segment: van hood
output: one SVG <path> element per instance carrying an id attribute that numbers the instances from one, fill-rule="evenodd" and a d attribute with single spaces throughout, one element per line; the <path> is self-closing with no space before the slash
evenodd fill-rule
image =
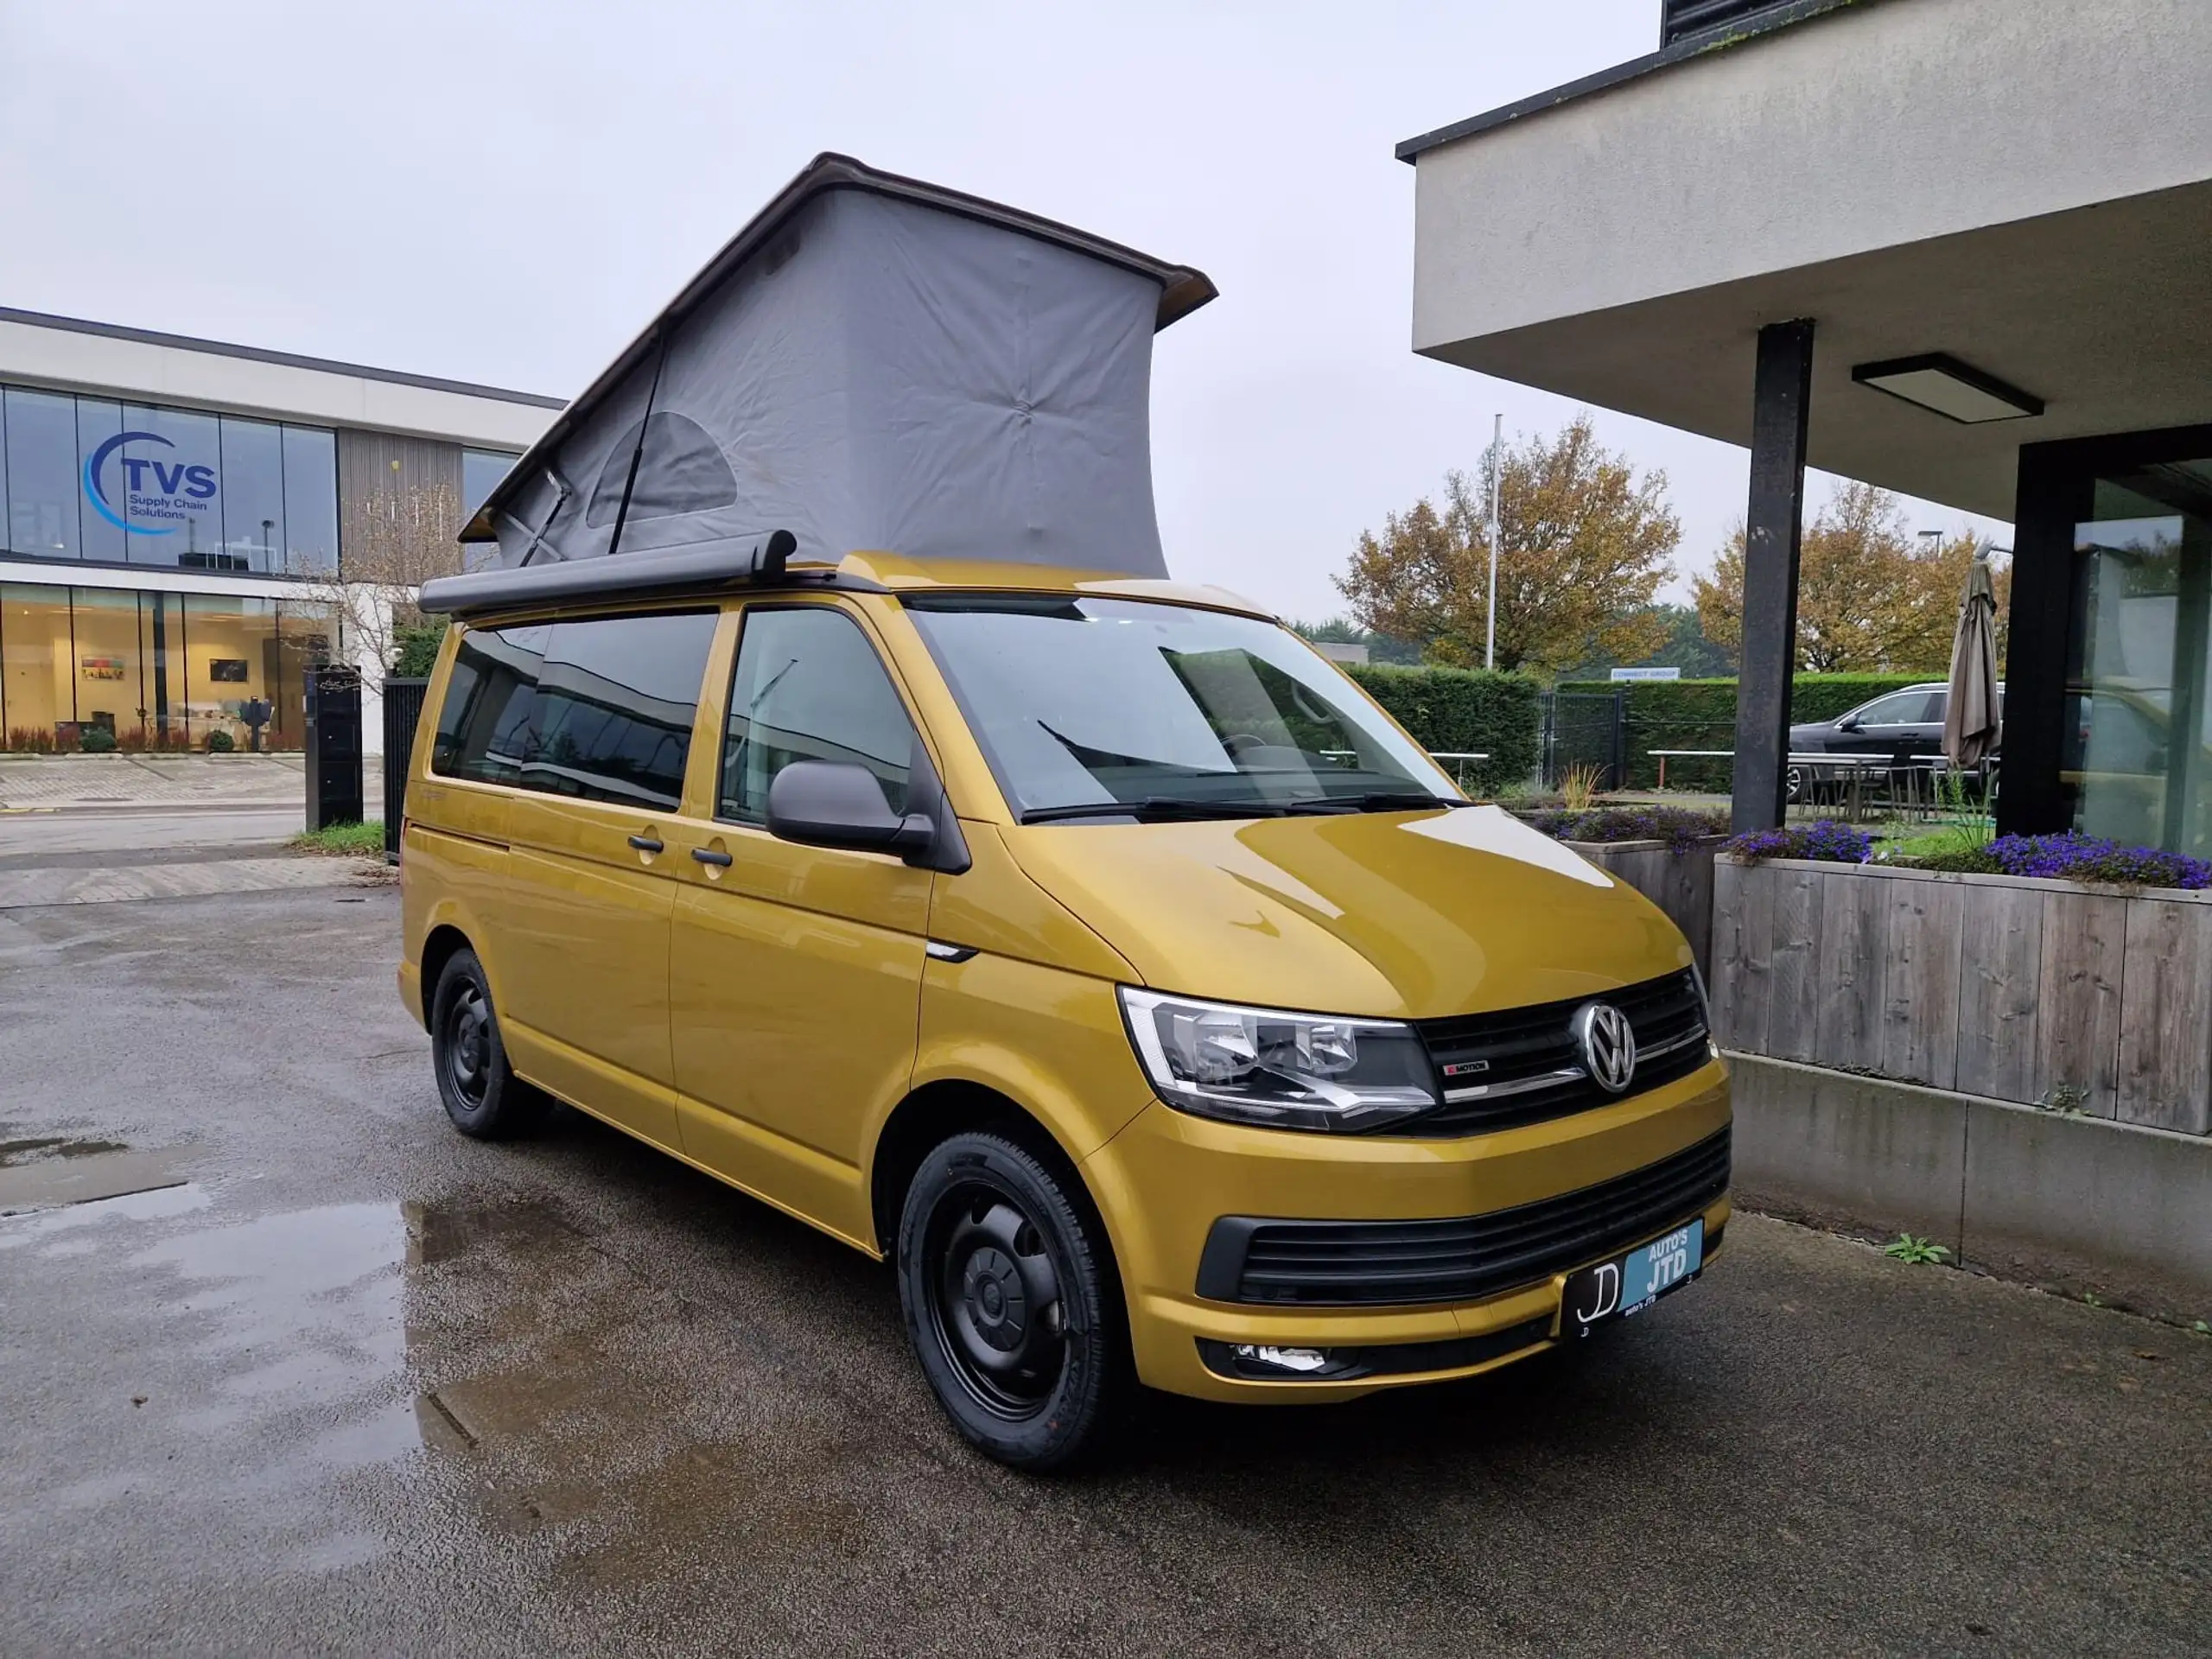
<path id="1" fill-rule="evenodd" d="M 1176 823 L 1038 824 L 1014 830 L 1007 838 L 1023 869 L 1120 952 L 1154 989 L 1263 1006 L 1389 1018 L 1425 1018 L 1485 1011 L 1602 993 L 1689 966 L 1692 953 L 1674 925 L 1633 889 L 1495 806 L 1433 810 Z"/>

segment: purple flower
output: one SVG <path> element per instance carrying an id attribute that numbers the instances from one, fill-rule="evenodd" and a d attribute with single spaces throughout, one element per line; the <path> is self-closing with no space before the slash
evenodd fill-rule
<path id="1" fill-rule="evenodd" d="M 1726 819 L 1721 813 L 1662 805 L 1637 807 L 1609 807 L 1578 811 L 1556 807 L 1530 814 L 1527 821 L 1541 832 L 1564 841 L 1591 842 L 1614 842 L 1646 840 L 1663 841 L 1679 855 L 1699 840 L 1726 833 Z"/>
<path id="2" fill-rule="evenodd" d="M 1751 862 L 1775 857 L 1853 863 L 1866 863 L 1872 856 L 1872 838 L 1853 826 L 1825 819 L 1808 823 L 1789 824 L 1778 829 L 1751 832 L 1733 837 L 1725 850 Z"/>
<path id="3" fill-rule="evenodd" d="M 2212 887 L 2212 865 L 2202 860 L 2148 846 L 2125 847 L 2111 840 L 2071 831 L 2045 836 L 2008 835 L 1992 841 L 1986 850 L 2005 874 L 2126 886 L 2199 890 Z"/>

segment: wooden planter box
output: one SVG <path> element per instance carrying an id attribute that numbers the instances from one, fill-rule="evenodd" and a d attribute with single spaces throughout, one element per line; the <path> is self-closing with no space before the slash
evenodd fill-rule
<path id="1" fill-rule="evenodd" d="M 1710 977 L 1716 855 L 1728 837 L 1717 836 L 1699 840 L 1679 853 L 1660 840 L 1604 842 L 1567 842 L 1565 845 L 1638 891 L 1659 907 L 1684 932 L 1700 969 Z"/>
<path id="2" fill-rule="evenodd" d="M 2092 887 L 2063 880 L 1778 860 L 1750 865 L 1724 855 L 1714 867 L 1712 995 L 1721 1046 L 1741 1052 L 2202 1135 L 2212 1131 L 2212 893 Z"/>

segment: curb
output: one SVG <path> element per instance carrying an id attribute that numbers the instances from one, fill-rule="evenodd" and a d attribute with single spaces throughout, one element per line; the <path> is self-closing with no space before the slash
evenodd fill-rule
<path id="1" fill-rule="evenodd" d="M 304 800 L 290 798 L 245 801 L 124 802 L 15 805 L 0 804 L 0 817 L 41 816 L 168 816 L 182 814 L 240 812 L 265 812 L 295 806 L 304 811 Z"/>

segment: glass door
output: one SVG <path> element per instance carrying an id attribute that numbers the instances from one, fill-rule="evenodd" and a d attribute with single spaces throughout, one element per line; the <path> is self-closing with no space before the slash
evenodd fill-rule
<path id="1" fill-rule="evenodd" d="M 2089 518 L 2075 525 L 2075 587 L 2060 779 L 2076 829 L 2130 845 L 2156 846 L 2202 856 L 2212 853 L 2212 461 L 2181 461 L 2094 479 Z"/>

